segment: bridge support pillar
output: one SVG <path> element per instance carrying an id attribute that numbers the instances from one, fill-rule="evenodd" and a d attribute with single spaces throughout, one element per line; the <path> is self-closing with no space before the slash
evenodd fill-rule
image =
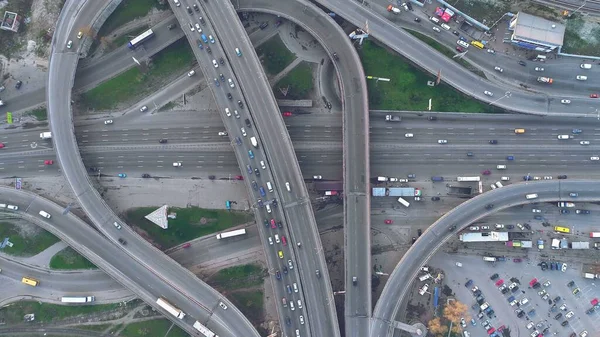
<path id="1" fill-rule="evenodd" d="M 404 331 L 408 332 L 414 337 L 422 337 L 426 336 L 427 332 L 427 328 L 424 324 L 419 322 L 412 325 L 396 321 L 394 321 L 392 325 L 397 329 L 400 329 Z"/>

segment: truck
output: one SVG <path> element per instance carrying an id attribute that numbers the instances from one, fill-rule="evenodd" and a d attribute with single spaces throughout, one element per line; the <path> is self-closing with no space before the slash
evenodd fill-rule
<path id="1" fill-rule="evenodd" d="M 258 148 L 258 142 L 256 138 L 257 137 L 251 137 L 250 140 L 251 140 L 251 144 L 256 148 Z"/>
<path id="2" fill-rule="evenodd" d="M 495 257 L 485 256 L 484 255 L 483 260 L 489 262 L 493 262 L 497 261 L 497 258 Z"/>
<path id="3" fill-rule="evenodd" d="M 338 195 L 338 192 L 336 191 L 325 191 L 325 194 L 323 195 L 327 196 L 331 196 Z"/>
<path id="4" fill-rule="evenodd" d="M 95 297 L 93 296 L 65 296 L 61 298 L 61 302 L 64 303 L 87 303 L 95 301 Z"/>
<path id="5" fill-rule="evenodd" d="M 600 238 L 600 232 L 590 232 L 590 237 L 593 238 Z"/>
<path id="6" fill-rule="evenodd" d="M 395 14 L 400 14 L 401 12 L 401 10 L 399 8 L 395 7 L 392 5 L 388 5 L 387 10 L 389 12 L 391 12 Z"/>
<path id="7" fill-rule="evenodd" d="M 575 207 L 575 204 L 571 202 L 558 202 L 557 205 L 559 207 L 565 208 L 564 207 L 570 208 Z"/>
<path id="8" fill-rule="evenodd" d="M 589 249 L 589 242 L 571 242 L 571 249 Z"/>
<path id="9" fill-rule="evenodd" d="M 227 232 L 220 233 L 216 235 L 216 238 L 220 240 L 221 239 L 233 237 L 246 234 L 246 230 L 244 229 L 238 229 L 240 230 L 235 230 Z"/>
<path id="10" fill-rule="evenodd" d="M 186 314 L 178 308 L 174 306 L 164 299 L 164 298 L 161 297 L 157 299 L 156 303 L 162 308 L 172 315 L 178 318 L 178 319 L 182 319 L 184 318 Z"/>
<path id="11" fill-rule="evenodd" d="M 409 207 L 410 205 L 410 203 L 406 201 L 406 200 L 401 197 L 399 197 L 398 200 L 398 202 L 405 206 L 405 207 Z"/>
<path id="12" fill-rule="evenodd" d="M 460 182 L 478 182 L 480 181 L 480 177 L 478 176 L 473 176 L 469 177 L 457 177 L 457 181 Z"/>
<path id="13" fill-rule="evenodd" d="M 553 83 L 553 79 L 548 77 L 539 77 L 538 76 L 537 81 L 541 83 L 546 83 L 551 84 Z"/>
<path id="14" fill-rule="evenodd" d="M 51 139 L 52 137 L 52 136 L 51 132 L 42 132 L 41 134 L 40 132 L 40 137 L 42 140 Z"/>
<path id="15" fill-rule="evenodd" d="M 590 279 L 594 279 L 597 278 L 595 274 L 591 273 L 584 273 L 584 278 Z"/>
<path id="16" fill-rule="evenodd" d="M 400 116 L 392 115 L 386 115 L 386 121 L 391 122 L 401 122 L 401 118 Z"/>
<path id="17" fill-rule="evenodd" d="M 195 321 L 195 323 L 193 325 L 194 328 L 200 332 L 203 336 L 208 337 L 218 337 L 217 335 L 199 322 L 197 321 Z"/>

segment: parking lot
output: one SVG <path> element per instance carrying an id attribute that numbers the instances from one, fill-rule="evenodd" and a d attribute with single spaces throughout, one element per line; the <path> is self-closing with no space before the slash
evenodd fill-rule
<path id="1" fill-rule="evenodd" d="M 485 263 L 481 256 L 473 256 L 451 255 L 439 252 L 430 263 L 433 267 L 445 269 L 446 275 L 446 282 L 453 290 L 458 300 L 470 306 L 470 315 L 476 322 L 475 326 L 469 323 L 466 329 L 473 336 L 479 336 L 486 333 L 482 325 L 486 320 L 496 329 L 503 325 L 511 330 L 511 336 L 535 336 L 534 331 L 545 332 L 544 336 L 562 336 L 567 337 L 574 333 L 578 336 L 584 331 L 588 332 L 587 337 L 600 337 L 600 314 L 598 310 L 591 314 L 584 313 L 593 305 L 589 304 L 593 298 L 600 298 L 600 290 L 594 280 L 583 279 L 580 265 L 570 263 L 564 272 L 557 270 L 542 271 L 538 265 L 541 261 L 530 252 L 530 260 L 525 259 L 522 263 L 516 263 L 509 259 L 505 262 Z M 478 318 L 482 303 L 487 303 L 494 311 L 491 317 Z M 472 290 L 476 285 L 483 297 L 478 304 Z M 495 284 L 498 282 L 504 284 L 507 289 L 504 295 Z M 529 284 L 535 277 L 539 284 L 535 290 Z M 514 282 L 518 288 L 515 292 L 507 288 Z M 518 318 L 516 310 L 523 310 L 522 318 Z M 508 300 L 512 295 L 514 299 L 512 307 Z M 494 281 L 489 278 L 494 274 L 499 274 Z M 465 288 L 467 280 L 472 280 L 472 284 Z M 572 294 L 575 288 L 579 288 L 577 295 Z M 461 262 L 463 267 L 457 267 L 455 262 Z M 573 287 L 568 286 L 569 281 L 574 281 Z M 572 311 L 571 318 L 565 317 Z M 555 298 L 557 304 L 553 307 Z"/>

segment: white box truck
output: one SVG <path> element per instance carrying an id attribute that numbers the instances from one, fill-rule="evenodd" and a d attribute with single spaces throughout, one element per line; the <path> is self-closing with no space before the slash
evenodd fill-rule
<path id="1" fill-rule="evenodd" d="M 42 132 L 41 134 L 40 132 L 40 137 L 42 140 L 51 139 L 52 137 L 51 132 Z"/>
<path id="2" fill-rule="evenodd" d="M 251 137 L 250 140 L 251 140 L 251 144 L 256 148 L 258 148 L 258 143 L 256 137 Z"/>

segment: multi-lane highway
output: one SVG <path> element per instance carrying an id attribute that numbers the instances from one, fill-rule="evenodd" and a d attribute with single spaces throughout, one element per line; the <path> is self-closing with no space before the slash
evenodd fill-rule
<path id="1" fill-rule="evenodd" d="M 160 285 L 166 288 L 161 292 L 149 291 L 155 299 L 161 296 L 166 297 L 190 316 L 200 321 L 223 336 L 243 335 L 252 336 L 258 333 L 242 313 L 213 289 L 144 240 L 126 226 L 119 232 L 112 223 L 120 221 L 93 187 L 89 178 L 87 170 L 83 164 L 75 138 L 72 120 L 71 101 L 71 90 L 77 64 L 78 58 L 77 47 L 70 49 L 66 48 L 67 41 L 74 39 L 77 33 L 77 27 L 85 26 L 77 22 L 91 23 L 109 5 L 109 1 L 67 1 L 63 7 L 52 43 L 52 54 L 50 60 L 47 92 L 49 121 L 58 162 L 80 205 L 100 232 L 110 240 L 119 249 L 127 253 L 130 258 L 122 261 L 132 264 L 138 263 L 146 267 L 151 274 L 142 284 L 131 285 L 130 289 L 138 294 L 143 286 L 152 289 Z M 195 319 L 180 320 L 168 315 L 168 317 L 190 333 L 196 333 L 192 325 Z M 229 308 L 223 320 L 216 315 L 213 308 L 218 308 L 218 301 L 227 303 Z M 143 299 L 163 312 L 166 312 L 146 295 Z M 227 321 L 235 321 L 235 324 L 227 324 Z"/>

